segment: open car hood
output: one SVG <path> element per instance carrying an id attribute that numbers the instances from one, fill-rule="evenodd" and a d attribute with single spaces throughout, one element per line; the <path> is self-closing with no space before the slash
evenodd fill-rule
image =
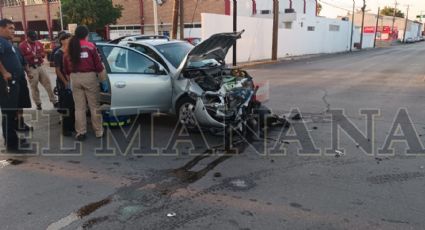
<path id="1" fill-rule="evenodd" d="M 237 39 L 241 38 L 241 34 L 245 31 L 243 29 L 241 32 L 223 33 L 215 34 L 213 35 L 196 46 L 188 53 L 186 57 L 181 64 L 179 68 L 181 70 L 187 67 L 189 62 L 198 62 L 203 60 L 214 59 L 220 63 L 224 63 L 224 61 L 229 49 L 234 45 Z"/>

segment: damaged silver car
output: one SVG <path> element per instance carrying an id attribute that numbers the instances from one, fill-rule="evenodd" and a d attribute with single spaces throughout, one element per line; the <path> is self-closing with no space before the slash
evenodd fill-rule
<path id="1" fill-rule="evenodd" d="M 109 44 L 98 44 L 107 72 L 110 85 L 108 92 L 102 93 L 102 108 L 115 116 L 157 112 L 176 114 L 180 122 L 190 129 L 199 126 L 204 128 L 221 129 L 229 127 L 243 131 L 244 127 L 261 105 L 256 99 L 256 89 L 252 77 L 244 70 L 228 68 L 225 63 L 225 57 L 229 49 L 241 36 L 242 32 L 237 33 L 225 33 L 215 34 L 195 47 L 185 41 L 175 41 L 159 40 L 141 41 L 137 44 L 130 44 L 126 46 Z"/>

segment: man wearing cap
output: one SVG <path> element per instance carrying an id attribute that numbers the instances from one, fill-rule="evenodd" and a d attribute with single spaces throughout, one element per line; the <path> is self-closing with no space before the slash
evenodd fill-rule
<path id="1" fill-rule="evenodd" d="M 35 31 L 29 31 L 27 34 L 27 39 L 20 44 L 19 48 L 21 52 L 29 66 L 30 72 L 30 83 L 32 91 L 32 96 L 38 110 L 42 110 L 40 95 L 38 87 L 39 81 L 45 89 L 47 93 L 52 104 L 57 108 L 57 101 L 53 92 L 50 79 L 43 65 L 45 54 L 43 46 L 37 39 L 37 35 Z"/>

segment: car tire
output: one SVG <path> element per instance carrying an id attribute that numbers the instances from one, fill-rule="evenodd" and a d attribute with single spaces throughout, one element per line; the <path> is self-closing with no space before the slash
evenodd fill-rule
<path id="1" fill-rule="evenodd" d="M 176 112 L 178 119 L 179 122 L 186 127 L 188 131 L 194 130 L 197 126 L 197 122 L 194 114 L 196 103 L 196 101 L 188 97 L 182 97 L 177 103 L 176 108 Z"/>

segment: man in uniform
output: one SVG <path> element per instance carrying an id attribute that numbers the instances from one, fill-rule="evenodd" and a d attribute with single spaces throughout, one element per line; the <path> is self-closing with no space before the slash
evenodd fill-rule
<path id="1" fill-rule="evenodd" d="M 50 79 L 44 66 L 43 65 L 45 54 L 43 46 L 37 39 L 37 35 L 35 31 L 29 31 L 27 34 L 27 40 L 23 41 L 19 46 L 21 52 L 29 66 L 30 70 L 30 83 L 32 92 L 32 96 L 38 110 L 42 110 L 40 95 L 38 87 L 39 81 L 45 89 L 47 93 L 52 104 L 57 108 L 57 101 L 53 92 Z"/>
<path id="2" fill-rule="evenodd" d="M 5 144 L 8 152 L 20 151 L 20 148 L 26 148 L 30 145 L 23 140 L 20 140 L 17 135 L 16 130 L 17 129 L 16 124 L 17 109 L 19 97 L 19 85 L 18 81 L 20 76 L 25 75 L 22 65 L 14 48 L 9 40 L 12 40 L 15 28 L 13 22 L 7 19 L 2 19 L 0 22 L 0 104 L 2 115 L 2 127 Z"/>

